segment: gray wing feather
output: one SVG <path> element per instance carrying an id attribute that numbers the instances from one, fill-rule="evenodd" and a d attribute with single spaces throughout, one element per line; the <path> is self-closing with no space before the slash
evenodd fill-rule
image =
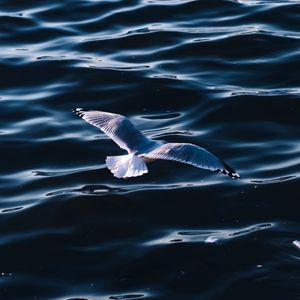
<path id="1" fill-rule="evenodd" d="M 99 111 L 93 110 L 88 110 L 86 111 L 80 108 L 78 108 L 73 111 L 85 120 L 85 121 L 98 128 L 111 138 L 115 142 L 123 149 L 129 152 L 137 151 L 140 148 L 145 147 L 143 146 L 151 141 L 139 131 L 127 118 L 122 115 Z"/>
<path id="2" fill-rule="evenodd" d="M 143 156 L 152 159 L 160 159 L 176 161 L 192 165 L 200 168 L 207 169 L 220 172 L 234 178 L 239 178 L 240 176 L 230 167 L 214 155 L 203 148 L 192 144 L 184 143 L 167 143 L 147 153 L 144 153 Z"/>

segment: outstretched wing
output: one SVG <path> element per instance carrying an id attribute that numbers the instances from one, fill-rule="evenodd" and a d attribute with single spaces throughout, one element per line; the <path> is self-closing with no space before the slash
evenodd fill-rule
<path id="1" fill-rule="evenodd" d="M 86 111 L 80 108 L 78 108 L 73 111 L 87 122 L 97 127 L 107 135 L 117 144 L 123 149 L 129 152 L 135 151 L 147 144 L 150 140 L 139 131 L 127 118 L 122 115 L 99 111 L 93 110 L 88 110 Z"/>
<path id="2" fill-rule="evenodd" d="M 147 153 L 142 154 L 147 158 L 154 159 L 160 159 L 176 161 L 189 164 L 200 168 L 207 169 L 213 171 L 217 171 L 225 174 L 233 178 L 241 178 L 233 169 L 223 162 L 218 158 L 203 148 L 192 144 L 184 143 L 167 143 Z"/>

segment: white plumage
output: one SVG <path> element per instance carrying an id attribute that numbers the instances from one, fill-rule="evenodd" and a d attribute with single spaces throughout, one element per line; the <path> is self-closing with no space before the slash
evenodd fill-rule
<path id="1" fill-rule="evenodd" d="M 127 118 L 122 115 L 99 111 L 91 110 L 85 110 L 78 108 L 73 111 L 87 122 L 99 128 L 113 140 L 123 149 L 127 151 L 128 155 L 114 156 L 108 156 L 106 159 L 107 166 L 114 176 L 119 178 L 123 178 L 140 176 L 148 172 L 145 161 L 159 159 L 176 161 L 192 165 L 201 168 L 223 173 L 233 178 L 240 178 L 240 176 L 230 167 L 214 155 L 203 148 L 192 144 L 184 143 L 168 143 L 164 141 L 157 141 L 148 138 L 139 131 Z"/>
<path id="2" fill-rule="evenodd" d="M 106 162 L 107 166 L 112 173 L 113 173 L 115 177 L 119 178 L 123 178 L 140 176 L 148 172 L 148 171 L 147 167 L 145 163 L 140 157 L 135 155 L 132 152 L 131 154 L 118 156 L 109 156 L 106 158 Z"/>

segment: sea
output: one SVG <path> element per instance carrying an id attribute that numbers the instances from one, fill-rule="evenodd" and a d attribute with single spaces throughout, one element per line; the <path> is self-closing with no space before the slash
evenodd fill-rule
<path id="1" fill-rule="evenodd" d="M 0 300 L 165 300 L 300 300 L 300 4 L 299 0 L 57 0 L 50 1 L 26 0 L 0 0 Z M 125 153 L 111 139 L 76 115 L 72 110 L 79 107 L 88 110 L 98 110 L 124 115 L 148 137 L 169 142 L 193 143 L 212 152 L 240 174 L 241 179 L 236 180 L 222 174 L 170 161 L 158 161 L 148 164 L 149 173 L 136 178 L 118 179 L 106 168 L 105 157 Z"/>

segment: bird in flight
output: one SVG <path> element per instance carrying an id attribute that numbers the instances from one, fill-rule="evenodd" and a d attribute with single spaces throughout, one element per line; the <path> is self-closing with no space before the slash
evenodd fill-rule
<path id="1" fill-rule="evenodd" d="M 106 165 L 116 178 L 124 178 L 140 176 L 148 172 L 146 162 L 159 159 L 166 160 L 175 161 L 192 165 L 196 167 L 219 172 L 234 178 L 239 179 L 240 177 L 233 169 L 210 152 L 199 146 L 189 143 L 168 143 L 164 141 L 151 139 L 147 137 L 134 126 L 129 119 L 119 114 L 112 113 L 94 110 L 84 110 L 81 108 L 76 108 L 73 111 L 87 122 L 103 131 L 107 135 L 121 148 L 129 153 L 125 155 L 115 156 L 107 156 L 106 161 Z"/>

